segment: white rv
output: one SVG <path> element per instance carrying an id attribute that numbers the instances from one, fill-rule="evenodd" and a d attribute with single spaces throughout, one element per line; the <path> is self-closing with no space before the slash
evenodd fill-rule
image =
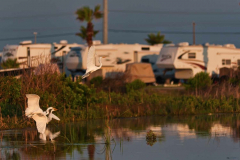
<path id="1" fill-rule="evenodd" d="M 21 64 L 20 67 L 21 68 L 31 67 L 35 67 L 42 63 L 50 62 L 50 60 L 54 62 L 57 62 L 60 66 L 62 65 L 62 61 L 66 55 L 71 49 L 73 47 L 82 46 L 84 46 L 76 43 L 70 44 L 65 40 L 61 40 L 59 44 L 57 43 L 50 44 L 46 43 L 41 43 L 33 44 L 32 41 L 24 41 L 19 43 L 21 44 L 17 45 L 6 45 L 3 49 L 2 55 L 1 62 L 5 61 L 9 58 L 13 59 L 17 59 L 17 62 Z"/>
<path id="2" fill-rule="evenodd" d="M 156 65 L 156 61 L 159 53 L 163 45 L 158 45 L 150 46 L 152 45 L 130 44 L 102 44 L 98 41 L 92 44 L 96 45 L 95 46 L 96 52 L 96 65 L 99 65 L 98 59 L 101 55 L 101 57 L 107 57 L 102 59 L 102 68 L 106 74 L 108 72 L 121 71 L 125 71 L 127 62 L 128 63 L 139 62 L 151 63 L 156 77 L 163 74 L 163 69 L 159 69 Z M 72 48 L 70 52 L 68 54 L 66 58 L 66 68 L 70 71 L 72 75 L 76 75 L 77 71 L 80 74 L 84 74 L 87 67 L 87 58 L 88 48 L 85 44 L 85 46 Z M 105 74 L 102 76 L 104 77 L 107 75 Z"/>
<path id="3" fill-rule="evenodd" d="M 32 44 L 32 41 L 24 41 L 17 45 L 6 45 L 3 49 L 2 60 L 1 60 L 2 62 L 5 61 L 10 58 L 11 59 L 17 59 L 17 62 L 20 63 L 20 67 L 22 68 L 31 67 L 35 67 L 41 63 L 43 63 L 47 61 L 49 61 L 51 48 L 51 44 Z"/>
<path id="4" fill-rule="evenodd" d="M 157 62 L 157 66 L 160 68 L 175 69 L 175 78 L 180 79 L 188 79 L 194 77 L 197 73 L 202 72 L 207 72 L 210 76 L 214 77 L 219 75 L 219 69 L 223 67 L 231 68 L 236 67 L 240 65 L 240 49 L 237 49 L 233 44 L 217 45 L 210 45 L 207 43 L 204 45 L 191 45 L 187 42 L 183 42 L 176 45 L 171 44 L 164 46 L 160 52 Z"/>
<path id="5" fill-rule="evenodd" d="M 71 49 L 71 48 L 76 47 L 82 47 L 84 46 L 76 43 L 69 44 L 66 40 L 61 40 L 59 44 L 55 42 L 52 44 L 53 48 L 52 48 L 53 50 L 51 52 L 52 56 L 52 60 L 59 62 L 57 63 L 62 63 L 63 59 Z"/>

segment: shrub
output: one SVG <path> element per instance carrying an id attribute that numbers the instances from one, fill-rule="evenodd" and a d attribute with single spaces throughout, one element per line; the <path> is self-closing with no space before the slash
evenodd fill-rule
<path id="1" fill-rule="evenodd" d="M 101 86 L 103 82 L 103 78 L 100 76 L 96 76 L 98 77 L 95 77 L 90 80 L 90 84 L 91 84 L 95 85 L 93 86 L 97 88 Z"/>
<path id="2" fill-rule="evenodd" d="M 14 68 L 19 68 L 19 62 L 18 64 L 17 59 L 9 59 L 11 58 L 8 59 L 4 62 L 1 64 L 1 66 L 3 69 Z"/>
<path id="3" fill-rule="evenodd" d="M 194 78 L 189 79 L 187 84 L 188 86 L 188 88 L 193 89 L 205 89 L 211 86 L 212 82 L 211 77 L 207 74 L 209 73 L 201 72 L 199 73 L 197 73 Z"/>
<path id="4" fill-rule="evenodd" d="M 127 92 L 129 92 L 133 90 L 136 90 L 144 88 L 146 85 L 145 83 L 138 79 L 134 80 L 133 82 L 126 84 L 126 85 Z"/>

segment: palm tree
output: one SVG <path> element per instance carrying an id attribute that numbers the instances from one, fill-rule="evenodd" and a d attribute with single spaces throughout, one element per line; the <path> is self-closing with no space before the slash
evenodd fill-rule
<path id="1" fill-rule="evenodd" d="M 1 66 L 3 69 L 14 68 L 19 68 L 19 64 L 20 65 L 17 61 L 17 59 L 9 59 L 11 58 L 8 59 L 4 62 L 1 64 Z"/>
<path id="2" fill-rule="evenodd" d="M 148 44 L 153 45 L 163 43 L 164 44 L 168 44 L 172 42 L 164 39 L 166 37 L 164 35 L 160 35 L 160 30 L 156 35 L 152 33 L 148 34 L 148 39 L 145 39 Z"/>
<path id="3" fill-rule="evenodd" d="M 75 34 L 78 36 L 79 36 L 84 40 L 88 39 L 87 38 L 87 29 L 83 26 L 81 26 L 80 32 Z M 93 36 L 94 38 L 99 31 L 94 30 L 93 32 Z M 93 27 L 94 27 L 94 26 L 93 25 Z"/>
<path id="4" fill-rule="evenodd" d="M 94 35 L 94 33 L 97 34 L 96 31 L 93 30 L 94 25 L 92 23 L 93 19 L 98 19 L 102 18 L 103 14 L 100 10 L 100 5 L 97 5 L 93 10 L 86 6 L 81 8 L 76 11 L 77 17 L 77 19 L 81 21 L 81 22 L 86 21 L 87 23 L 87 28 L 82 28 L 80 29 L 81 33 L 76 35 L 79 35 L 81 37 L 85 37 L 89 47 L 92 45 L 92 38 Z M 86 29 L 86 35 L 84 35 L 84 29 Z"/>

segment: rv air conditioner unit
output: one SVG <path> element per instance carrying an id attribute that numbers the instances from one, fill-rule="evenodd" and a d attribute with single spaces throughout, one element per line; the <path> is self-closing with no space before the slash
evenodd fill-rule
<path id="1" fill-rule="evenodd" d="M 232 48 L 236 48 L 234 44 L 225 44 L 224 47 Z"/>
<path id="2" fill-rule="evenodd" d="M 189 46 L 189 43 L 187 42 L 182 42 L 177 44 L 179 45 L 177 46 Z"/>
<path id="3" fill-rule="evenodd" d="M 101 41 L 99 40 L 94 40 L 93 43 L 93 45 L 97 45 L 101 44 Z"/>
<path id="4" fill-rule="evenodd" d="M 171 44 L 167 44 L 164 46 L 168 47 L 172 47 L 176 45 L 172 43 Z"/>
<path id="5" fill-rule="evenodd" d="M 66 40 L 62 40 L 61 39 L 60 44 L 68 44 L 68 41 Z"/>
<path id="6" fill-rule="evenodd" d="M 32 41 L 30 40 L 26 41 L 23 41 L 19 43 L 21 45 L 32 44 Z"/>

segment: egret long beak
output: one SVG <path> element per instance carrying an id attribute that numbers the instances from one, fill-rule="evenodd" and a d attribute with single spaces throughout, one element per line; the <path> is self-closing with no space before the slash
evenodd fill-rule
<path id="1" fill-rule="evenodd" d="M 53 108 L 53 111 L 57 111 L 59 109 Z"/>

